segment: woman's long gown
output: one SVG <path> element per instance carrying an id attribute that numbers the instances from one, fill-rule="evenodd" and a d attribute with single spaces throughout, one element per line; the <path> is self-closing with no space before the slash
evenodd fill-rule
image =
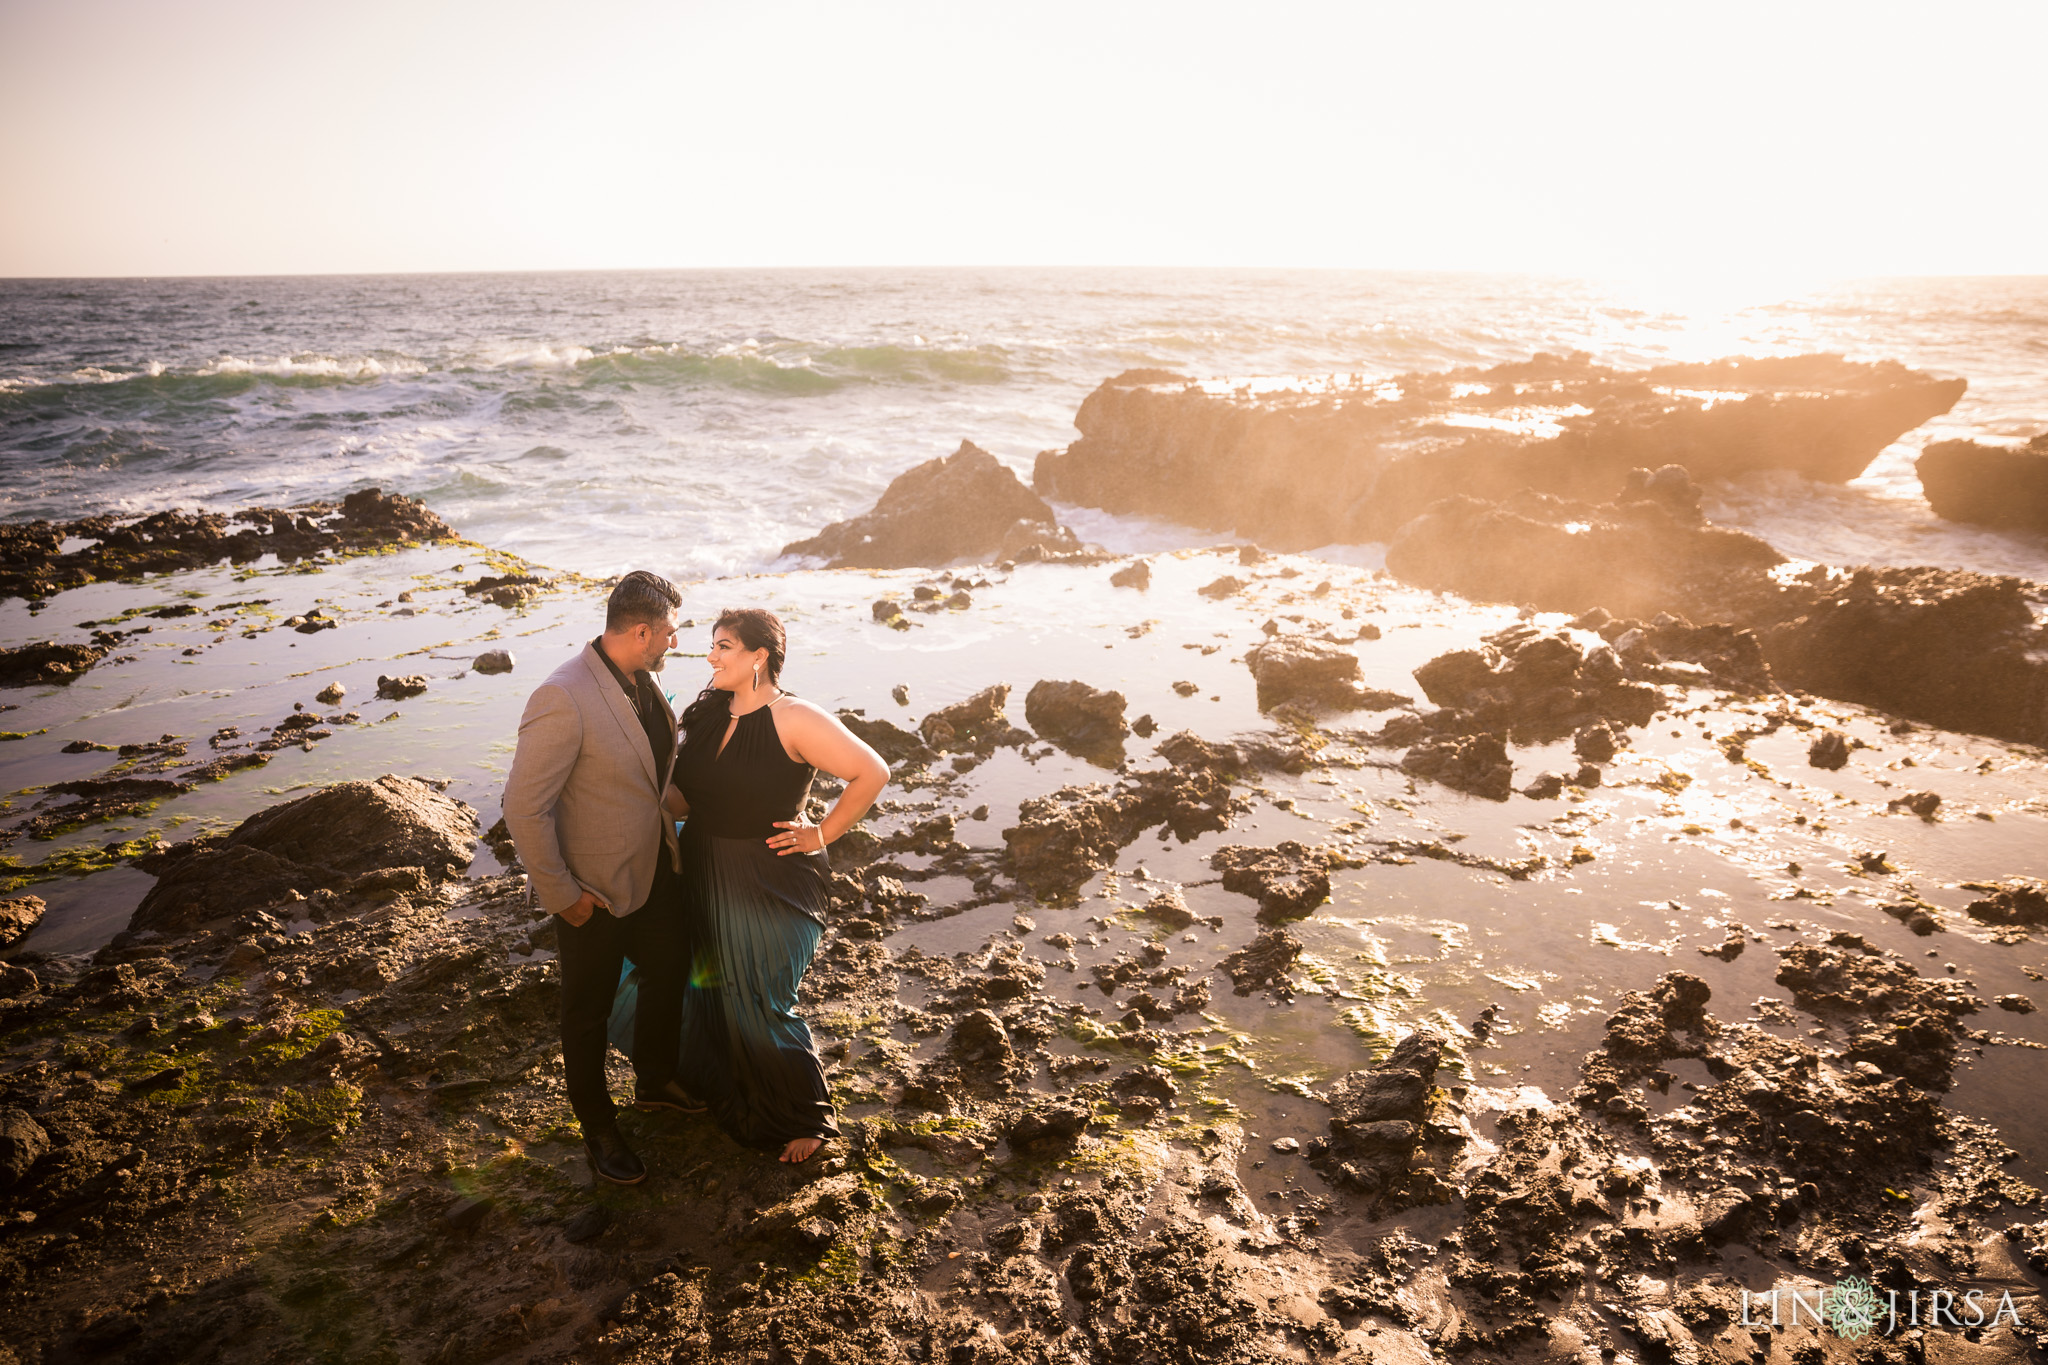
<path id="1" fill-rule="evenodd" d="M 799 986 L 820 941 L 829 900 L 830 866 L 825 853 L 779 855 L 766 844 L 777 822 L 798 819 L 816 770 L 787 756 L 769 707 L 761 707 L 740 716 L 721 753 L 722 720 L 684 737 L 673 778 L 691 814 L 681 830 L 682 884 L 686 913 L 695 918 L 696 951 L 684 1000 L 679 1079 L 707 1103 L 721 1128 L 741 1143 L 769 1148 L 803 1137 L 838 1137 L 828 1091 L 810 1030 L 796 1012 Z M 635 979 L 627 974 L 609 1027 L 612 1041 L 629 1052 Z"/>

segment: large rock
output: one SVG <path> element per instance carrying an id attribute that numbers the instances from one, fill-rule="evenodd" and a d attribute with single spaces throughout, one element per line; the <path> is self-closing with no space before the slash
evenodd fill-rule
<path id="1" fill-rule="evenodd" d="M 1099 783 L 1061 788 L 1045 796 L 1029 797 L 1018 804 L 1019 822 L 1003 831 L 1010 871 L 1041 900 L 1071 897 L 1094 873 L 1112 865 L 1118 852 L 1146 829 L 1161 824 L 1182 842 L 1227 827 L 1232 816 L 1246 807 L 1244 799 L 1232 796 L 1227 777 L 1212 768 L 1187 766 L 1136 774 L 1114 786 Z"/>
<path id="2" fill-rule="evenodd" d="M 865 743 L 892 767 L 905 763 L 925 763 L 937 758 L 936 753 L 915 734 L 884 719 L 870 719 L 857 710 L 843 709 L 838 714 L 839 719 L 854 735 Z"/>
<path id="3" fill-rule="evenodd" d="M 1412 1154 L 1423 1138 L 1430 1097 L 1443 1051 L 1443 1040 L 1428 1031 L 1418 1031 L 1399 1041 L 1381 1066 L 1348 1074 L 1332 1086 L 1327 1097 L 1330 1105 L 1329 1137 L 1311 1146 L 1313 1163 L 1332 1181 L 1355 1190 L 1374 1193 L 1405 1172 Z"/>
<path id="4" fill-rule="evenodd" d="M 103 645 L 63 644 L 52 641 L 42 641 L 10 649 L 0 649 L 0 687 L 23 687 L 56 683 L 66 684 L 81 676 L 108 652 Z"/>
<path id="5" fill-rule="evenodd" d="M 1444 736 L 1413 747 L 1402 758 L 1402 769 L 1461 791 L 1503 802 L 1511 795 L 1513 770 L 1503 739 L 1498 734 L 1482 733 L 1463 736 Z"/>
<path id="6" fill-rule="evenodd" d="M 1104 766 L 1115 766 L 1123 758 L 1123 742 L 1130 729 L 1125 719 L 1126 699 L 1120 692 L 1101 690 L 1079 681 L 1041 680 L 1032 687 L 1026 698 L 1026 719 L 1037 734 L 1062 748 Z"/>
<path id="7" fill-rule="evenodd" d="M 1774 605 L 1783 618 L 1759 633 L 1773 674 L 1783 684 L 1950 728 L 2039 745 L 2048 744 L 2048 630 L 2036 625 L 2027 601 L 2040 587 L 2017 579 L 1935 568 L 1859 569 L 1845 578 L 1816 573 L 1790 585 Z"/>
<path id="8" fill-rule="evenodd" d="M 895 478 L 869 513 L 827 526 L 814 537 L 784 546 L 782 554 L 823 558 L 827 567 L 894 568 L 942 565 L 959 559 L 1013 556 L 1034 543 L 1060 551 L 1080 548 L 1072 533 L 1059 526 L 1051 508 L 991 454 L 965 440 L 953 455 L 930 460 Z"/>
<path id="9" fill-rule="evenodd" d="M 920 723 L 919 732 L 925 744 L 937 752 L 972 752 L 986 754 L 999 745 L 1018 743 L 1029 739 L 1030 735 L 1008 722 L 1005 708 L 1011 688 L 1005 683 L 990 686 L 961 701 L 929 713 Z"/>
<path id="10" fill-rule="evenodd" d="M 50 1148 L 49 1135 L 32 1116 L 17 1107 L 0 1108 L 0 1190 L 8 1189 L 17 1184 Z"/>
<path id="11" fill-rule="evenodd" d="M 1278 635 L 1248 650 L 1246 661 L 1254 676 L 1261 711 L 1289 703 L 1340 709 L 1381 709 L 1408 704 L 1410 697 L 1364 688 L 1356 655 L 1340 646 L 1295 635 Z"/>
<path id="12" fill-rule="evenodd" d="M 0 900 L 0 949 L 13 944 L 26 935 L 41 919 L 47 908 L 44 901 L 32 894 Z"/>
<path id="13" fill-rule="evenodd" d="M 1965 439 L 1929 444 L 1917 461 L 1917 471 L 1925 496 L 1936 514 L 1949 520 L 2048 533 L 2048 431 L 2017 448 L 1989 446 Z"/>
<path id="14" fill-rule="evenodd" d="M 1830 483 L 1852 479 L 1897 437 L 1955 405 L 1965 381 L 1936 379 L 1893 363 L 1855 364 L 1834 356 L 1726 360 L 1620 372 L 1584 357 L 1540 354 L 1527 362 L 1407 376 L 1370 386 L 1332 387 L 1321 381 L 1255 392 L 1226 380 L 1204 383 L 1156 371 L 1130 372 L 1105 382 L 1085 400 L 1075 418 L 1080 440 L 1039 456 L 1032 483 L 1046 497 L 1120 513 L 1150 515 L 1284 549 L 1383 540 L 1432 502 L 1459 492 L 1496 499 L 1529 487 L 1564 497 L 1605 501 L 1625 492 L 1631 470 L 1681 462 L 1699 479 L 1728 478 L 1758 470 L 1787 469 Z"/>
<path id="15" fill-rule="evenodd" d="M 423 885 L 464 874 L 474 853 L 478 825 L 474 809 L 415 779 L 387 775 L 372 782 L 342 782 L 251 816 L 221 841 L 195 847 L 169 864 L 134 913 L 132 928 L 182 932 L 211 919 L 317 890 L 381 889 L 396 874 L 406 885 Z"/>
<path id="16" fill-rule="evenodd" d="M 1220 872 L 1224 889 L 1253 897 L 1259 902 L 1258 919 L 1270 921 L 1301 918 L 1330 898 L 1333 860 L 1328 852 L 1290 840 L 1271 847 L 1226 845 L 1211 856 L 1210 867 Z"/>

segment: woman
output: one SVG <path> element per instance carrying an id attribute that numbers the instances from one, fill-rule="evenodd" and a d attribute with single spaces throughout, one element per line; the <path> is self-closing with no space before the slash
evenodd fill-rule
<path id="1" fill-rule="evenodd" d="M 888 780 L 887 765 L 830 713 L 783 691 L 778 683 L 786 656 L 783 624 L 766 609 L 724 611 L 712 629 L 710 684 L 682 714 L 682 740 L 665 804 L 673 817 L 686 820 L 681 837 L 683 887 L 699 945 L 684 1006 L 681 1071 L 730 1136 L 753 1146 L 781 1145 L 784 1162 L 804 1162 L 837 1132 L 822 1069 L 809 1030 L 796 1013 L 799 985 L 820 940 L 829 899 L 830 866 L 823 850 L 864 815 Z M 821 824 L 807 824 L 802 814 L 817 770 L 841 779 L 845 790 Z"/>

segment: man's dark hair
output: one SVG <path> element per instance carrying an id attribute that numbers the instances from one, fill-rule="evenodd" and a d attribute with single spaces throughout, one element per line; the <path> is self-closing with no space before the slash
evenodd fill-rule
<path id="1" fill-rule="evenodd" d="M 664 625 L 668 613 L 679 609 L 683 601 L 680 592 L 670 581 L 649 571 L 635 570 L 625 575 L 613 589 L 607 603 L 606 630 L 612 633 L 641 623 L 657 627 Z"/>

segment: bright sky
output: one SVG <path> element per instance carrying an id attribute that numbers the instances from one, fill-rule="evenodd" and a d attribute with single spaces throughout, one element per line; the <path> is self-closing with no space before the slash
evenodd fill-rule
<path id="1" fill-rule="evenodd" d="M 2048 105 L 2039 97 L 2048 3 L 1612 3 L 1200 3 L 895 3 L 355 0 L 342 6 L 286 0 L 0 0 L 0 276 L 275 273 L 713 266 L 1063 264 L 1357 266 L 1735 277 L 1900 273 L 2048 273 Z"/>

